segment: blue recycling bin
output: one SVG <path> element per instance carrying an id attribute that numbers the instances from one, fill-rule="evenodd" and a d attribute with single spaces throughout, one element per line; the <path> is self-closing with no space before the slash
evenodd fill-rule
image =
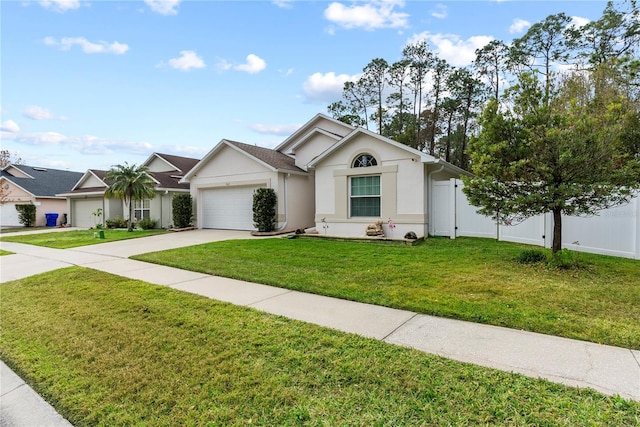
<path id="1" fill-rule="evenodd" d="M 54 227 L 57 225 L 58 213 L 47 213 L 45 214 L 46 220 L 46 226 L 49 227 Z"/>

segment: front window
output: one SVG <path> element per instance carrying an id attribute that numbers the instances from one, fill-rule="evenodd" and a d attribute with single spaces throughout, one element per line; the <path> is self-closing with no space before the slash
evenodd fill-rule
<path id="1" fill-rule="evenodd" d="M 351 177 L 351 191 L 350 195 L 351 207 L 351 217 L 380 217 L 380 176 L 359 176 L 357 177 Z"/>
<path id="2" fill-rule="evenodd" d="M 134 217 L 136 221 L 143 219 L 150 219 L 150 199 L 145 199 L 141 200 L 134 200 Z"/>

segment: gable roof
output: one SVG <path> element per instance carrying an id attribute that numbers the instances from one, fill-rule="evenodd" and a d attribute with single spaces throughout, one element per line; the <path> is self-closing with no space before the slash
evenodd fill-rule
<path id="1" fill-rule="evenodd" d="M 268 168 L 275 172 L 284 172 L 302 174 L 307 174 L 305 171 L 296 166 L 294 159 L 276 150 L 243 143 L 226 139 L 222 139 L 208 154 L 204 156 L 202 160 L 185 175 L 181 182 L 186 182 L 205 164 L 219 152 L 222 148 L 227 147 L 237 151 Z"/>
<path id="2" fill-rule="evenodd" d="M 415 149 L 411 147 L 380 135 L 363 128 L 355 128 L 352 132 L 333 145 L 311 161 L 308 166 L 309 168 L 313 168 L 319 163 L 328 157 L 333 153 L 353 139 L 362 134 L 367 135 L 380 141 L 394 146 L 411 154 L 417 157 L 419 161 L 425 164 L 436 164 L 443 165 L 446 170 L 466 175 L 471 173 L 443 160 Z"/>
<path id="3" fill-rule="evenodd" d="M 167 164 L 168 168 L 166 172 L 177 172 L 182 174 L 186 174 L 190 170 L 199 162 L 199 159 L 167 154 L 161 153 L 153 153 L 142 165 L 149 165 L 154 158 L 159 158 Z"/>
<path id="4" fill-rule="evenodd" d="M 7 169 L 0 171 L 0 176 L 12 182 L 31 194 L 36 197 L 56 197 L 56 194 L 71 190 L 83 174 L 80 172 L 74 172 L 63 170 L 24 165 L 13 165 L 13 167 L 30 177 L 29 178 L 17 177 L 10 173 Z"/>
<path id="5" fill-rule="evenodd" d="M 274 149 L 281 152 L 289 145 L 297 139 L 305 136 L 315 128 L 318 128 L 318 124 L 323 121 L 327 121 L 335 125 L 340 129 L 344 129 L 344 133 L 340 134 L 333 133 L 341 137 L 343 137 L 354 129 L 355 127 L 330 117 L 321 113 L 319 113 L 310 120 L 304 124 Z"/>

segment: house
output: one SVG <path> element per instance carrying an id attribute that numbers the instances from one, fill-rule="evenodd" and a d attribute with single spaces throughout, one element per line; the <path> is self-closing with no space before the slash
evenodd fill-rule
<path id="1" fill-rule="evenodd" d="M 387 236 L 402 237 L 410 230 L 422 237 L 430 233 L 430 218 L 439 207 L 433 205 L 431 195 L 432 183 L 437 180 L 447 181 L 467 172 L 444 161 L 364 129 L 351 126 L 319 113 L 273 150 L 223 139 L 184 177 L 183 182 L 190 182 L 192 196 L 196 202 L 195 214 L 198 228 L 212 228 L 254 230 L 252 218 L 252 196 L 255 189 L 261 187 L 273 188 L 278 196 L 277 213 L 277 226 L 281 231 L 313 227 L 320 233 L 343 236 L 363 236 L 367 225 L 383 220 Z M 391 229 L 386 225 L 390 221 L 396 226 Z"/>
<path id="2" fill-rule="evenodd" d="M 141 165 L 147 167 L 151 176 L 155 182 L 155 188 L 156 194 L 154 198 L 134 202 L 134 215 L 136 219 L 147 218 L 157 220 L 157 227 L 169 228 L 172 224 L 172 199 L 175 194 L 189 192 L 189 185 L 179 182 L 190 169 L 197 164 L 198 159 L 158 153 L 154 153 Z M 107 198 L 104 195 L 109 185 L 105 178 L 107 171 L 91 169 L 84 173 L 81 177 L 69 191 L 59 195 L 66 197 L 69 216 L 69 224 L 76 227 L 90 228 L 103 223 L 108 219 L 119 218 L 128 219 L 129 210 L 120 199 Z"/>
<path id="3" fill-rule="evenodd" d="M 19 214 L 14 205 L 21 204 L 32 204 L 36 206 L 36 219 L 35 226 L 43 226 L 47 224 L 46 213 L 53 213 L 58 214 L 56 221 L 57 225 L 64 223 L 65 216 L 68 212 L 65 198 L 56 194 L 70 190 L 82 175 L 82 173 L 41 167 L 13 164 L 9 164 L 0 171 L 0 183 L 2 198 L 0 205 L 1 227 L 18 227 L 23 226 L 19 221 Z"/>

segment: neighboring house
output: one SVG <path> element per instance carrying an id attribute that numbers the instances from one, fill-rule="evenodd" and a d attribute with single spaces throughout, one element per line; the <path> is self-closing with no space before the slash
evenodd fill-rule
<path id="1" fill-rule="evenodd" d="M 158 153 L 154 153 L 141 165 L 147 167 L 155 183 L 156 194 L 154 198 L 134 202 L 134 215 L 135 219 L 147 218 L 159 221 L 156 226 L 167 228 L 172 225 L 172 199 L 175 194 L 189 192 L 189 185 L 179 182 L 183 177 L 198 161 L 197 159 Z M 85 228 L 90 228 L 116 217 L 127 219 L 129 214 L 129 210 L 120 199 L 108 198 L 104 196 L 109 184 L 105 179 L 107 171 L 90 169 L 77 181 L 71 190 L 60 195 L 66 197 L 68 208 L 70 225 Z M 102 217 L 97 217 L 94 213 L 101 209 Z"/>
<path id="2" fill-rule="evenodd" d="M 56 225 L 64 223 L 65 216 L 68 212 L 65 198 L 56 194 L 70 190 L 82 175 L 82 173 L 48 168 L 13 164 L 9 164 L 0 171 L 0 185 L 2 189 L 2 200 L 0 204 L 1 227 L 16 227 L 23 226 L 19 221 L 19 214 L 15 207 L 16 204 L 34 204 L 36 208 L 36 219 L 35 226 L 43 226 L 47 223 L 45 213 L 58 213 Z"/>
<path id="3" fill-rule="evenodd" d="M 213 228 L 254 230 L 252 218 L 252 196 L 255 189 L 261 187 L 273 188 L 278 196 L 277 227 L 282 230 L 315 227 L 320 234 L 346 236 L 363 236 L 367 225 L 383 220 L 387 236 L 402 237 L 410 230 L 421 236 L 430 234 L 430 217 L 436 214 L 438 207 L 431 204 L 431 187 L 434 180 L 448 180 L 467 173 L 456 166 L 369 131 L 346 124 L 319 113 L 273 150 L 222 139 L 182 180 L 191 184 L 191 193 L 196 203 L 197 228 Z M 396 227 L 392 231 L 386 226 L 390 219 Z"/>

